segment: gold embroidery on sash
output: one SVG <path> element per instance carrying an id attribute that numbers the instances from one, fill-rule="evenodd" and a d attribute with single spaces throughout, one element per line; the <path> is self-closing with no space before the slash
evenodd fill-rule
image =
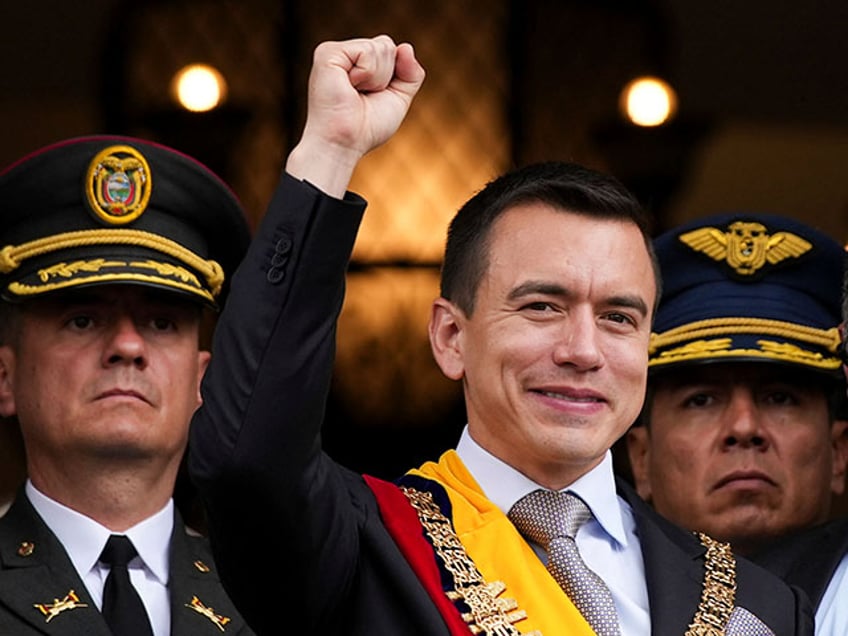
<path id="1" fill-rule="evenodd" d="M 512 624 L 526 618 L 526 612 L 519 609 L 516 599 L 499 598 L 506 588 L 502 581 L 486 582 L 467 553 L 449 521 L 443 514 L 433 499 L 432 494 L 407 487 L 400 488 L 418 514 L 419 521 L 430 539 L 434 549 L 453 578 L 455 589 L 445 593 L 451 601 L 463 600 L 471 612 L 461 613 L 472 634 L 482 634 L 488 636 L 543 636 L 539 630 L 524 634 Z"/>

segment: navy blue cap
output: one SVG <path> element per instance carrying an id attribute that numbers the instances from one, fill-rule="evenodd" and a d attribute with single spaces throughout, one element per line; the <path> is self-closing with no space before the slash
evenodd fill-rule
<path id="1" fill-rule="evenodd" d="M 113 136 L 94 136 L 70 139 L 36 151 L 0 172 L 0 294 L 6 301 L 18 301 L 53 292 L 93 285 L 124 283 L 160 288 L 214 307 L 220 302 L 226 273 L 231 273 L 243 256 L 249 242 L 249 229 L 242 207 L 230 188 L 204 165 L 172 148 L 141 139 Z"/>
<path id="2" fill-rule="evenodd" d="M 663 279 L 663 295 L 656 315 L 649 353 L 649 368 L 652 373 L 685 365 L 734 361 L 776 362 L 836 375 L 841 372 L 839 325 L 841 321 L 841 293 L 845 260 L 845 250 L 832 238 L 794 219 L 769 214 L 735 213 L 702 218 L 667 232 L 655 239 L 654 244 Z"/>

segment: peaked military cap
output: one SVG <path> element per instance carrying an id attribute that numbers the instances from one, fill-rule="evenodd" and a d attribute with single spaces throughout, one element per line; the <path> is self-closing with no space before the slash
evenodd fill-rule
<path id="1" fill-rule="evenodd" d="M 111 136 L 93 136 L 67 140 L 32 153 L 0 172 L 0 294 L 7 301 L 23 300 L 56 291 L 92 285 L 127 283 L 151 286 L 176 293 L 211 306 L 217 306 L 225 281 L 225 272 L 231 273 L 242 257 L 249 241 L 249 229 L 240 203 L 226 184 L 201 163 L 171 148 L 135 138 Z"/>
<path id="2" fill-rule="evenodd" d="M 652 374 L 685 365 L 727 361 L 759 361 L 783 363 L 835 375 L 841 373 L 840 346 L 841 297 L 845 252 L 836 241 L 816 230 L 790 218 L 765 214 L 737 213 L 702 218 L 661 235 L 654 242 L 663 280 L 663 296 L 657 312 L 649 352 L 649 367 Z"/>

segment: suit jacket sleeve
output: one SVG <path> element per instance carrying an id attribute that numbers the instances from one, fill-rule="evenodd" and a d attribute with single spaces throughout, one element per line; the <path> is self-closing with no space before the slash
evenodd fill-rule
<path id="1" fill-rule="evenodd" d="M 344 483 L 348 472 L 331 462 L 321 451 L 320 430 L 333 367 L 336 321 L 343 302 L 345 273 L 366 202 L 352 194 L 341 202 L 285 174 L 246 256 L 233 278 L 230 296 L 216 326 L 211 361 L 202 385 L 203 404 L 192 421 L 188 466 L 207 508 L 210 536 L 222 581 L 241 612 L 258 633 L 273 632 L 301 613 L 310 616 L 335 613 L 339 608 L 320 606 L 345 596 L 329 588 L 352 584 L 337 574 L 356 570 L 344 562 L 356 558 L 359 546 L 347 544 L 358 540 L 356 510 Z M 325 576 L 325 567 L 333 567 L 334 576 Z M 286 607 L 268 608 L 282 602 Z"/>

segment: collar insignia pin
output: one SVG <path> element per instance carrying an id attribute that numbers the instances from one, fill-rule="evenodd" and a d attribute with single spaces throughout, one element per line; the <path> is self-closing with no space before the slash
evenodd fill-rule
<path id="1" fill-rule="evenodd" d="M 207 607 L 201 602 L 197 596 L 193 596 L 190 604 L 184 604 L 187 608 L 191 609 L 208 618 L 212 623 L 216 625 L 221 632 L 225 631 L 225 625 L 231 621 L 231 619 L 215 613 L 213 607 Z"/>
<path id="2" fill-rule="evenodd" d="M 76 594 L 74 590 L 70 590 L 66 596 L 62 599 L 54 598 L 54 603 L 34 604 L 34 607 L 39 610 L 42 614 L 46 616 L 46 623 L 48 623 L 62 612 L 68 610 L 89 607 L 84 603 L 79 603 L 80 599 Z"/>
<path id="3" fill-rule="evenodd" d="M 27 557 L 32 555 L 34 551 L 35 547 L 35 543 L 28 541 L 23 541 L 19 546 L 17 550 L 17 554 L 22 557 Z"/>

